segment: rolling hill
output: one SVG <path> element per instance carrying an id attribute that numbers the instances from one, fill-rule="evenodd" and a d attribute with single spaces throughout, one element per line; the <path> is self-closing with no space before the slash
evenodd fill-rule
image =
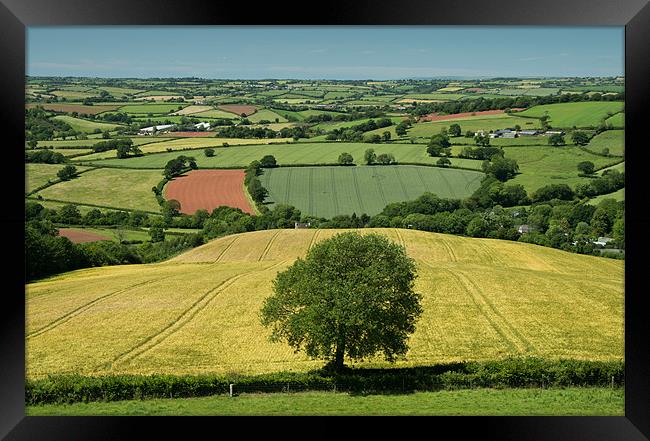
<path id="1" fill-rule="evenodd" d="M 271 294 L 271 282 L 277 273 L 305 254 L 313 244 L 344 230 L 266 230 L 222 237 L 162 263 L 82 269 L 26 285 L 27 378 L 35 378 L 56 373 L 77 373 L 87 375 L 133 373 L 149 374 L 260 373 L 286 370 L 303 371 L 323 366 L 323 362 L 293 352 L 286 344 L 268 342 L 269 331 L 260 325 L 258 312 L 264 299 Z M 449 361 L 498 359 L 502 357 L 532 355 L 551 359 L 564 358 L 600 360 L 622 360 L 624 344 L 624 269 L 621 261 L 571 253 L 535 245 L 489 239 L 478 239 L 401 229 L 363 229 L 361 233 L 377 232 L 403 245 L 418 264 L 417 291 L 423 293 L 423 313 L 409 342 L 410 350 L 405 360 L 396 362 L 400 366 L 425 365 Z M 381 359 L 370 359 L 359 364 L 365 366 L 387 366 Z"/>

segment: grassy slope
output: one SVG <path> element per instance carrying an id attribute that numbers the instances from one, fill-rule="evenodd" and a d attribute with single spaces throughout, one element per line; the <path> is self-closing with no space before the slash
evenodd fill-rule
<path id="1" fill-rule="evenodd" d="M 462 198 L 469 196 L 480 184 L 483 174 L 471 171 L 429 167 L 407 166 L 362 166 L 360 167 L 309 167 L 268 169 L 261 177 L 262 185 L 270 191 L 269 201 L 275 203 L 288 203 L 300 209 L 302 213 L 328 218 L 342 214 L 363 213 L 374 215 L 380 212 L 388 203 L 415 199 L 427 190 L 441 197 Z"/>
<path id="2" fill-rule="evenodd" d="M 34 164 L 30 163 L 25 165 L 26 185 L 26 192 L 30 192 L 39 187 L 46 184 L 49 180 L 53 181 L 58 179 L 57 172 L 64 168 L 66 164 Z M 87 170 L 87 167 L 77 167 L 77 171 Z"/>
<path id="3" fill-rule="evenodd" d="M 323 361 L 311 360 L 282 343 L 269 343 L 269 331 L 259 323 L 258 312 L 264 299 L 271 293 L 271 283 L 277 272 L 288 266 L 314 243 L 332 236 L 342 230 L 290 230 L 257 231 L 220 238 L 163 263 L 83 269 L 27 285 L 27 376 L 34 377 L 50 373 L 77 372 L 82 374 L 121 373 L 259 373 L 286 370 L 304 371 L 322 366 Z M 417 262 L 419 275 L 414 289 L 423 294 L 423 313 L 409 342 L 410 348 L 406 360 L 397 361 L 398 366 L 426 365 L 443 362 L 496 359 L 503 357 L 532 355 L 554 359 L 563 358 L 606 360 L 623 359 L 624 262 L 578 254 L 528 244 L 486 239 L 475 239 L 410 230 L 384 229 L 363 229 L 361 233 L 379 232 L 406 246 L 407 251 Z M 381 358 L 371 358 L 357 366 L 387 366 Z"/>
<path id="4" fill-rule="evenodd" d="M 160 171 L 138 170 L 104 169 L 96 169 L 83 174 L 73 180 L 56 184 L 37 193 L 45 198 L 74 203 L 75 202 L 138 210 L 137 209 L 158 212 L 160 209 L 151 188 L 163 179 Z"/>
<path id="5" fill-rule="evenodd" d="M 620 112 L 623 108 L 623 103 L 614 101 L 604 101 L 602 102 L 585 102 L 552 104 L 535 106 L 520 113 L 520 115 L 535 117 L 540 117 L 547 112 L 550 117 L 550 123 L 552 127 L 559 128 L 584 127 L 597 126 L 603 118 L 606 118 L 609 111 L 613 113 Z"/>
<path id="6" fill-rule="evenodd" d="M 90 133 L 97 129 L 104 131 L 114 129 L 120 126 L 119 124 L 106 123 L 91 121 L 73 117 L 65 115 L 60 115 L 52 118 L 63 121 L 70 125 L 74 130 L 86 133 Z"/>
<path id="7" fill-rule="evenodd" d="M 624 416 L 624 391 L 621 387 L 616 389 L 594 388 L 569 388 L 565 389 L 487 389 L 425 392 L 397 395 L 355 395 L 327 392 L 309 392 L 285 394 L 245 394 L 232 398 L 227 396 L 181 399 L 162 399 L 139 401 L 126 401 L 102 403 L 77 403 L 70 405 L 27 406 L 26 414 L 30 416 L 63 415 L 285 415 L 447 415 L 451 416 L 472 415 L 518 415 L 523 416 L 546 415 L 609 415 Z"/>
<path id="8" fill-rule="evenodd" d="M 576 184 L 589 182 L 589 178 L 578 176 L 577 164 L 583 161 L 592 161 L 597 168 L 618 162 L 622 158 L 611 158 L 595 155 L 584 151 L 577 147 L 571 146 L 556 147 L 544 146 L 504 147 L 505 157 L 515 159 L 519 166 L 520 174 L 516 175 L 513 179 L 508 181 L 509 184 L 522 184 L 530 192 L 534 191 L 543 186 L 554 184 L 566 184 L 573 188 Z"/>
<path id="9" fill-rule="evenodd" d="M 597 135 L 590 141 L 586 148 L 593 152 L 600 153 L 604 148 L 608 148 L 611 155 L 620 156 L 624 156 L 624 143 L 625 139 L 624 134 L 624 130 L 608 130 Z"/>
<path id="10" fill-rule="evenodd" d="M 378 155 L 382 153 L 392 153 L 398 162 L 411 162 L 427 164 L 435 164 L 439 158 L 430 157 L 426 152 L 426 146 L 421 145 L 401 144 L 337 143 L 311 143 L 264 145 L 238 146 L 215 149 L 215 157 L 208 158 L 200 151 L 188 152 L 189 155 L 195 156 L 199 167 L 213 168 L 222 167 L 246 167 L 251 161 L 260 159 L 265 155 L 274 155 L 279 165 L 312 164 L 336 164 L 339 156 L 343 151 L 351 154 L 357 164 L 363 163 L 363 156 L 366 149 L 373 148 Z M 179 152 L 150 155 L 126 159 L 114 159 L 96 162 L 97 165 L 105 165 L 139 168 L 158 168 L 162 169 L 169 160 L 177 157 Z M 482 161 L 452 158 L 452 165 L 480 170 Z M 195 143 L 195 147 L 209 140 L 195 141 L 185 140 L 180 142 Z"/>

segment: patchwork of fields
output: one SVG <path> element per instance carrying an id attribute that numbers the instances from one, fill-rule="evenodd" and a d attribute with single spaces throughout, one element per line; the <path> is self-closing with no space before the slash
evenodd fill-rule
<path id="1" fill-rule="evenodd" d="M 260 373 L 286 370 L 303 371 L 320 367 L 324 362 L 310 360 L 302 353 L 295 354 L 285 343 L 270 343 L 257 315 L 264 299 L 270 294 L 273 277 L 316 243 L 342 230 L 267 230 L 223 237 L 162 263 L 94 268 L 75 271 L 27 285 L 26 310 L 26 330 L 27 378 L 34 378 L 56 373 L 104 374 L 137 373 L 195 374 L 200 373 Z M 550 359 L 571 358 L 601 360 L 622 360 L 624 344 L 623 309 L 624 304 L 623 261 L 576 254 L 523 243 L 485 239 L 476 239 L 410 230 L 386 229 L 363 229 L 360 233 L 378 232 L 403 245 L 417 263 L 418 273 L 415 289 L 423 294 L 423 313 L 409 342 L 410 350 L 397 366 L 427 365 L 462 360 L 488 360 L 511 356 L 538 356 Z M 382 359 L 374 358 L 354 365 L 365 366 L 388 366 Z"/>
<path id="2" fill-rule="evenodd" d="M 268 202 L 290 204 L 301 210 L 301 213 L 328 218 L 338 215 L 355 213 L 373 215 L 378 214 L 389 203 L 415 199 L 425 192 L 430 192 L 444 198 L 462 198 L 470 196 L 479 185 L 484 173 L 470 171 L 418 166 L 362 166 L 358 167 L 308 167 L 267 169 L 261 177 L 262 185 L 269 190 Z"/>
<path id="3" fill-rule="evenodd" d="M 392 153 L 398 162 L 405 163 L 435 164 L 439 158 L 429 156 L 426 151 L 426 147 L 421 144 L 378 144 L 334 142 L 330 143 L 307 143 L 236 146 L 221 148 L 215 145 L 215 157 L 206 157 L 202 151 L 196 150 L 185 154 L 195 157 L 197 164 L 200 168 L 221 168 L 225 167 L 244 168 L 254 160 L 259 160 L 266 155 L 274 155 L 279 165 L 326 164 L 337 164 L 339 155 L 344 152 L 350 153 L 354 159 L 354 163 L 363 164 L 363 156 L 366 149 L 373 148 L 377 155 L 384 153 Z M 98 166 L 102 166 L 138 168 L 157 168 L 162 169 L 168 161 L 177 157 L 179 152 L 171 152 L 148 155 L 124 159 L 108 159 L 91 162 Z M 482 161 L 458 158 L 451 158 L 452 166 L 481 170 Z M 199 146 L 210 140 L 211 139 L 188 139 L 171 141 L 167 144 L 179 146 L 183 144 Z M 163 145 L 156 143 L 150 147 L 158 149 Z"/>

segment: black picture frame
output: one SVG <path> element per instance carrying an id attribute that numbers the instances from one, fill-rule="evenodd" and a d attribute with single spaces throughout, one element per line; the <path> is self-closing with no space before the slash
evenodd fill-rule
<path id="1" fill-rule="evenodd" d="M 643 0 L 618 1 L 592 0 L 529 2 L 502 0 L 484 2 L 473 0 L 438 2 L 417 0 L 408 2 L 370 1 L 313 3 L 284 2 L 278 7 L 256 7 L 238 2 L 177 1 L 79 0 L 0 0 L 0 105 L 3 139 L 10 139 L 15 147 L 24 143 L 25 29 L 30 26 L 100 25 L 462 25 L 625 26 L 626 156 L 626 227 L 627 231 L 625 273 L 625 417 L 437 417 L 417 424 L 441 434 L 450 429 L 454 439 L 548 440 L 646 440 L 650 438 L 650 321 L 644 300 L 647 290 L 643 281 L 647 268 L 642 256 L 647 253 L 650 218 L 646 211 L 644 164 L 649 164 L 650 146 L 644 143 L 650 84 L 650 6 Z M 115 417 L 25 417 L 24 397 L 25 357 L 25 303 L 19 293 L 24 290 L 24 235 L 15 233 L 24 231 L 24 199 L 18 190 L 12 188 L 3 198 L 10 205 L 2 210 L 3 242 L 6 254 L 13 263 L 5 267 L 0 325 L 2 329 L 0 340 L 0 392 L 2 399 L 0 418 L 0 436 L 10 439 L 128 439 L 139 433 L 171 435 L 176 427 L 182 427 L 185 439 L 191 439 L 192 430 L 210 428 L 211 437 L 224 436 L 224 424 L 204 419 L 199 423 L 164 418 L 150 419 Z M 5 180 L 25 178 L 20 150 L 7 143 L 3 152 L 6 166 Z M 335 425 L 319 424 L 321 434 L 336 430 Z M 390 424 L 403 433 L 413 422 Z M 239 422 L 232 426 L 242 434 L 250 429 Z M 283 436 L 296 425 L 284 423 Z M 383 431 L 385 426 L 378 423 L 377 428 Z M 348 436 L 356 430 L 346 429 Z"/>

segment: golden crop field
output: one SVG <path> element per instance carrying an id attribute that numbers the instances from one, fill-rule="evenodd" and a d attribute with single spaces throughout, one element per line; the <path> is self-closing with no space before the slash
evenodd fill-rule
<path id="1" fill-rule="evenodd" d="M 35 378 L 54 373 L 107 374 L 132 373 L 148 374 L 259 373 L 288 370 L 301 371 L 322 367 L 323 361 L 311 360 L 282 343 L 269 343 L 269 331 L 259 323 L 259 310 L 265 298 L 271 294 L 271 283 L 277 273 L 305 254 L 311 245 L 345 230 L 286 230 L 259 231 L 223 237 L 162 263 L 82 269 L 27 285 L 26 302 L 26 331 L 27 377 Z M 362 229 L 360 233 L 378 232 L 405 246 L 418 265 L 417 291 L 422 293 L 424 311 L 409 342 L 410 349 L 405 359 L 397 362 L 398 366 L 427 365 L 450 361 L 498 359 L 502 357 L 533 355 L 551 359 L 566 358 L 600 360 L 623 360 L 624 274 L 623 261 L 582 255 L 524 243 L 463 237 L 401 229 Z M 354 364 L 358 366 L 387 366 L 379 357 Z"/>

